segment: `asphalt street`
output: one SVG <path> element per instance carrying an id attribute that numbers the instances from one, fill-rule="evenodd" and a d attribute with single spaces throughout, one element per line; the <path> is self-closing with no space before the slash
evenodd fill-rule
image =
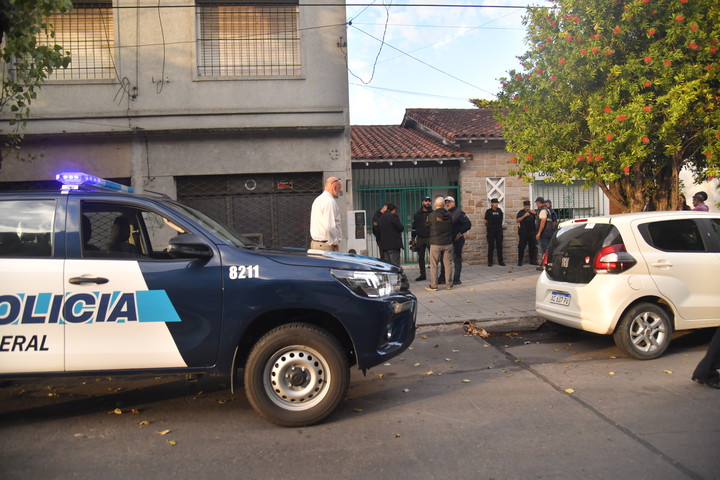
<path id="1" fill-rule="evenodd" d="M 690 373 L 703 354 L 709 340 L 708 331 L 680 335 L 661 359 L 643 362 L 623 357 L 608 337 L 543 327 L 533 332 L 494 333 L 489 339 L 465 335 L 460 324 L 421 327 L 411 350 L 364 375 L 354 370 L 348 397 L 326 422 L 310 427 L 291 429 L 276 427 L 254 414 L 241 391 L 231 396 L 225 378 L 208 376 L 190 382 L 182 377 L 72 378 L 12 382 L 0 388 L 0 462 L 3 479 L 30 478 L 264 478 L 364 479 L 369 478 L 422 479 L 451 478 L 486 479 L 564 478 L 661 479 L 720 478 L 720 392 L 690 382 Z"/>

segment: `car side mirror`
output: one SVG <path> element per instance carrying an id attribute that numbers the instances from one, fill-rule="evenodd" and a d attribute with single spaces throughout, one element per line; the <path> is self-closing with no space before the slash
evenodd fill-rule
<path id="1" fill-rule="evenodd" d="M 213 256 L 213 251 L 201 237 L 195 234 L 181 234 L 170 239 L 168 245 L 167 252 L 171 257 L 176 259 L 185 258 L 193 259 L 210 258 Z"/>

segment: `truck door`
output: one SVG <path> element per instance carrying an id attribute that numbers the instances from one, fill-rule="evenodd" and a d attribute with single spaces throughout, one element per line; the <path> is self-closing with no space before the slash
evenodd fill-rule
<path id="1" fill-rule="evenodd" d="M 64 331 L 60 316 L 63 294 L 63 261 L 64 223 L 62 213 L 62 201 L 54 198 L 25 196 L 18 199 L 0 201 L 0 373 L 53 372 L 64 370 Z"/>
<path id="2" fill-rule="evenodd" d="M 216 361 L 221 319 L 221 297 L 219 260 L 217 255 L 205 262 L 171 259 L 164 250 L 168 240 L 182 230 L 181 223 L 139 204 L 83 200 L 69 209 L 82 234 L 78 235 L 73 257 L 67 260 L 65 272 L 66 371 L 191 367 L 213 366 Z"/>

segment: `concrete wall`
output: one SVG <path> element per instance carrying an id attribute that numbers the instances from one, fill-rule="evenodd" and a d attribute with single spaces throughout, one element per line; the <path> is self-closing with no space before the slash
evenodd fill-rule
<path id="1" fill-rule="evenodd" d="M 323 3 L 338 5 L 334 0 L 300 1 L 301 75 L 288 77 L 241 78 L 237 77 L 211 78 L 197 76 L 195 9 L 192 0 L 177 0 L 162 8 L 133 8 L 138 6 L 157 7 L 157 3 L 146 0 L 114 0 L 115 35 L 114 56 L 117 78 L 111 81 L 47 81 L 32 106 L 23 147 L 23 155 L 39 157 L 29 162 L 6 157 L 0 172 L 0 181 L 52 180 L 58 170 L 78 169 L 104 177 L 131 177 L 133 186 L 175 195 L 173 175 L 193 175 L 290 172 L 322 172 L 324 177 L 334 175 L 349 180 L 344 189 L 350 190 L 349 100 L 345 51 L 337 45 L 346 35 L 344 6 L 316 6 Z M 351 194 L 341 197 L 345 210 L 352 208 Z"/>
<path id="2" fill-rule="evenodd" d="M 463 252 L 463 261 L 470 264 L 482 264 L 487 262 L 487 251 L 486 228 L 483 221 L 485 212 L 490 206 L 488 196 L 487 177 L 503 177 L 505 198 L 500 206 L 504 213 L 504 230 L 503 253 L 505 262 L 509 265 L 517 263 L 518 238 L 515 220 L 516 213 L 523 207 L 523 200 L 530 199 L 531 186 L 512 176 L 508 176 L 508 170 L 512 165 L 510 161 L 512 155 L 505 150 L 505 143 L 500 141 L 491 141 L 486 144 L 477 142 L 462 145 L 461 150 L 473 153 L 474 159 L 462 165 L 460 175 L 460 188 L 463 208 L 474 226 L 466 235 L 466 242 Z"/>

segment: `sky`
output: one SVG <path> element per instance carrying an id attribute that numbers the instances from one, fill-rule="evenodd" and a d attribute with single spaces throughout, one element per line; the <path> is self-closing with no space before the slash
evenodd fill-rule
<path id="1" fill-rule="evenodd" d="M 524 7 L 530 3 L 526 0 L 370 0 L 358 1 L 348 0 L 347 17 L 351 23 L 348 27 L 348 49 L 350 120 L 351 125 L 396 125 L 401 123 L 406 108 L 475 108 L 467 99 L 474 98 L 493 99 L 500 87 L 499 78 L 505 76 L 509 70 L 519 67 L 518 56 L 527 51 L 524 42 L 525 30 L 521 21 L 525 8 L 479 8 L 484 5 Z M 370 6 L 353 6 L 352 3 L 373 4 Z"/>

